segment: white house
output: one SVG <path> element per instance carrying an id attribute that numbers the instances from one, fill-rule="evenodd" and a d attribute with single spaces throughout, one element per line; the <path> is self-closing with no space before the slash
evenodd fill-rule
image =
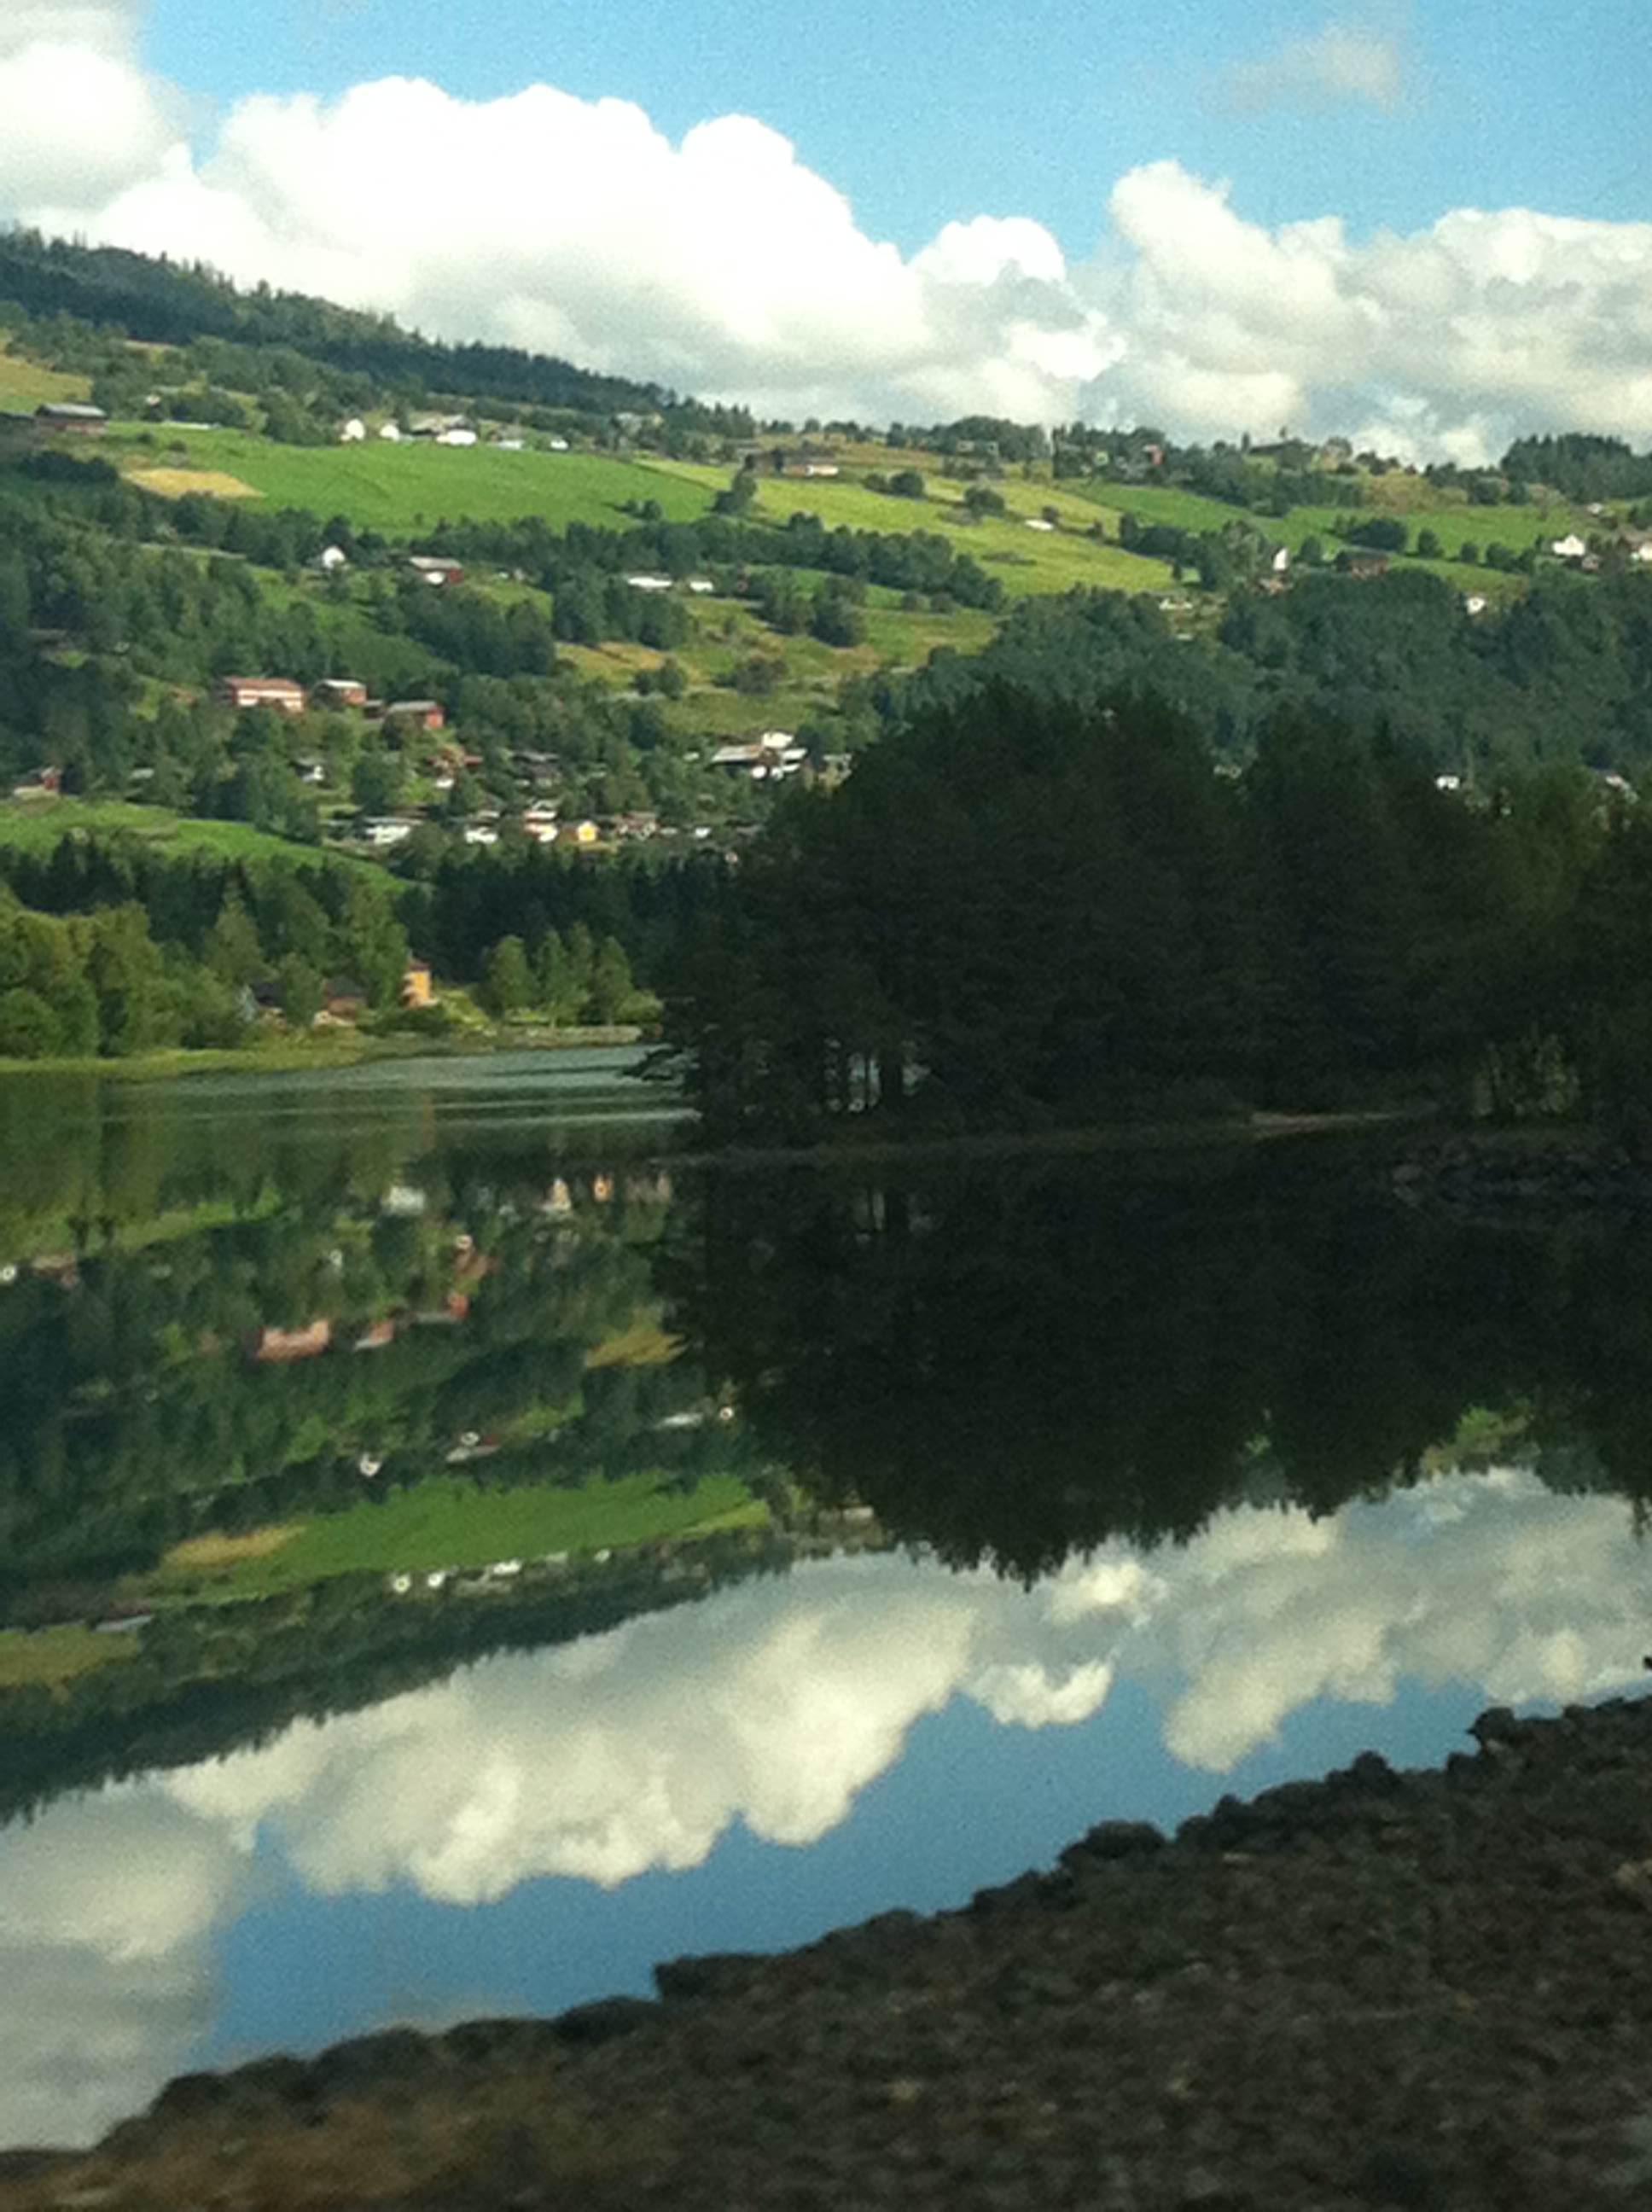
<path id="1" fill-rule="evenodd" d="M 1464 595 L 1462 602 L 1465 612 L 1471 617 L 1477 617 L 1486 611 L 1489 602 L 1484 594 L 1471 593 Z"/>
<path id="2" fill-rule="evenodd" d="M 1575 533 L 1570 533 L 1566 537 L 1552 541 L 1549 550 L 1558 558 L 1569 561 L 1581 560 L 1588 551 L 1587 543 Z"/>
<path id="3" fill-rule="evenodd" d="M 508 436 L 500 438 L 495 441 L 497 449 L 502 452 L 520 452 L 525 450 L 525 441 L 519 436 Z"/>
<path id="4" fill-rule="evenodd" d="M 1273 553 L 1271 562 L 1272 572 L 1277 576 L 1285 576 L 1288 572 L 1292 560 L 1289 547 L 1280 546 Z"/>
<path id="5" fill-rule="evenodd" d="M 547 440 L 548 450 L 554 452 L 568 452 L 569 448 L 569 441 L 564 437 L 554 435 Z"/>
<path id="6" fill-rule="evenodd" d="M 670 576 L 651 573 L 628 574 L 623 580 L 629 586 L 638 591 L 648 592 L 661 592 L 670 591 L 672 581 Z"/>
<path id="7" fill-rule="evenodd" d="M 324 571 L 330 573 L 338 570 L 348 565 L 348 558 L 341 548 L 335 545 L 327 545 L 317 557 L 317 567 Z"/>
<path id="8" fill-rule="evenodd" d="M 472 823 L 466 825 L 463 832 L 464 841 L 467 845 L 482 847 L 496 845 L 499 841 L 499 831 L 495 826 L 483 823 Z"/>
<path id="9" fill-rule="evenodd" d="M 399 817 L 374 817 L 367 820 L 362 826 L 362 835 L 366 842 L 376 849 L 386 849 L 398 845 L 410 837 L 416 824 L 410 820 Z"/>
<path id="10" fill-rule="evenodd" d="M 381 427 L 378 434 L 381 440 L 392 442 L 399 441 L 402 434 L 398 424 L 392 420 L 386 422 Z"/>
<path id="11" fill-rule="evenodd" d="M 710 578 L 695 576 L 687 579 L 687 587 L 691 593 L 697 595 L 709 595 L 714 592 L 714 584 Z"/>
<path id="12" fill-rule="evenodd" d="M 1034 531 L 1045 533 L 1054 532 L 1055 526 L 1047 519 L 1041 517 L 1024 518 L 1024 526 Z"/>
<path id="13" fill-rule="evenodd" d="M 365 423 L 358 417 L 347 419 L 340 427 L 338 434 L 340 442 L 344 443 L 360 442 L 365 440 L 367 434 Z"/>
<path id="14" fill-rule="evenodd" d="M 438 432 L 434 440 L 437 444 L 454 447 L 474 447 L 478 442 L 478 434 L 473 428 L 452 427 Z"/>

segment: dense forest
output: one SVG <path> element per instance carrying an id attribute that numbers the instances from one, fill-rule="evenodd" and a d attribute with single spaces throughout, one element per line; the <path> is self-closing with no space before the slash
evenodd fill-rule
<path id="1" fill-rule="evenodd" d="M 899 735 L 870 751 L 842 791 L 789 800 L 683 949 L 670 994 L 666 1030 L 701 1109 L 715 1133 L 807 1139 L 859 1122 L 942 1130 L 1258 1105 L 1335 1107 L 1422 1097 L 1518 1113 L 1585 1103 L 1638 1133 L 1652 1038 L 1652 828 L 1611 783 L 1575 765 L 1515 770 L 1476 790 L 1439 775 L 1398 707 L 1368 721 L 1291 702 L 1264 715 L 1244 763 L 1214 753 L 1195 709 L 1121 681 L 1112 689 L 1056 651 L 1042 680 L 988 656 L 967 682 L 934 687 Z"/>

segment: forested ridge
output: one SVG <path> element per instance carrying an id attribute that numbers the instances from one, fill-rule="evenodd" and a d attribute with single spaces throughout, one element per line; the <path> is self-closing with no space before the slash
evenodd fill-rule
<path id="1" fill-rule="evenodd" d="M 1107 690 L 1056 655 L 1045 683 L 986 661 L 976 679 L 916 703 L 902 732 L 870 751 L 842 791 L 789 800 L 684 950 L 668 994 L 666 1030 L 707 1121 L 720 1135 L 805 1138 L 865 1124 L 935 1130 L 1068 1123 L 1130 1115 L 1435 1101 L 1526 1115 L 1590 1107 L 1638 1131 L 1652 1030 L 1652 830 L 1625 790 L 1572 762 L 1514 765 L 1474 788 L 1440 775 L 1402 715 L 1281 702 L 1260 718 L 1242 760 L 1216 754 L 1194 710 L 1139 682 Z"/>

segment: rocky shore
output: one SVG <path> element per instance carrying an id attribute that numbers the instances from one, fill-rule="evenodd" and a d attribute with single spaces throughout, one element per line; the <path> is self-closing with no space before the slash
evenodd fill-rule
<path id="1" fill-rule="evenodd" d="M 659 1968 L 659 2002 L 611 2000 L 546 2021 L 475 2022 L 434 2038 L 400 2030 L 300 2058 L 179 2081 L 90 2154 L 17 2154 L 0 2162 L 0 2212 L 300 2212 L 331 2206 L 402 2212 L 733 2212 L 894 2206 L 1142 2212 L 1348 2212 L 1406 2206 L 1461 2212 L 1627 2212 L 1652 2203 L 1652 1703 L 1624 1700 L 1540 1722 L 1491 1711 L 1443 1771 L 1400 1775 L 1373 1754 L 1320 1784 L 1291 1784 L 1187 1823 L 1172 1841 L 1147 1828 L 1105 1824 L 1072 1845 L 1058 1864 L 930 1920 L 895 1914 L 776 1959 L 688 1958 Z"/>
<path id="2" fill-rule="evenodd" d="M 1462 1135 L 1410 1152 L 1388 1171 L 1394 1194 L 1411 1206 L 1434 1206 L 1468 1217 L 1548 1215 L 1601 1209 L 1652 1218 L 1652 1164 L 1604 1142 L 1557 1139 L 1543 1132 L 1509 1131 L 1484 1135 Z"/>

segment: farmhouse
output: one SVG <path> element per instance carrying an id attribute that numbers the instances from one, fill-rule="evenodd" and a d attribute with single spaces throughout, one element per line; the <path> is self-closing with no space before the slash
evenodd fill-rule
<path id="1" fill-rule="evenodd" d="M 661 592 L 670 591 L 672 581 L 671 576 L 653 573 L 641 573 L 625 575 L 624 581 L 629 586 L 635 590 L 647 592 Z"/>
<path id="2" fill-rule="evenodd" d="M 433 586 L 462 583 L 465 573 L 462 562 L 441 556 L 410 556 L 407 565 L 421 580 Z"/>
<path id="3" fill-rule="evenodd" d="M 1567 561 L 1581 561 L 1588 551 L 1588 546 L 1583 539 L 1574 532 L 1552 542 L 1550 550 L 1555 557 Z"/>
<path id="4" fill-rule="evenodd" d="M 386 706 L 384 711 L 385 722 L 398 721 L 410 723 L 428 732 L 440 732 L 446 727 L 446 714 L 443 707 L 434 700 L 421 699 L 395 702 Z"/>
<path id="5" fill-rule="evenodd" d="M 392 420 L 385 422 L 380 428 L 378 434 L 381 440 L 392 442 L 398 442 L 403 435 L 398 424 L 395 421 Z"/>
<path id="6" fill-rule="evenodd" d="M 340 443 L 352 443 L 363 441 L 367 434 L 365 423 L 359 418 L 352 417 L 341 423 L 338 434 Z"/>
<path id="7" fill-rule="evenodd" d="M 452 447 L 474 447 L 478 442 L 477 432 L 467 427 L 455 426 L 437 432 L 434 441 L 437 444 Z"/>
<path id="8" fill-rule="evenodd" d="M 252 678 L 225 676 L 215 686 L 214 696 L 218 703 L 226 705 L 239 712 L 265 707 L 293 716 L 304 713 L 307 702 L 303 686 L 289 679 L 260 677 Z"/>
<path id="9" fill-rule="evenodd" d="M 367 817 L 361 823 L 361 833 L 365 842 L 375 849 L 389 849 L 402 843 L 410 837 L 416 824 L 411 818 L 396 817 Z"/>
<path id="10" fill-rule="evenodd" d="M 311 690 L 311 704 L 318 709 L 364 708 L 367 702 L 367 690 L 365 684 L 356 679 L 331 678 L 320 680 Z"/>
<path id="11" fill-rule="evenodd" d="M 34 421 L 43 431 L 65 431 L 84 435 L 100 435 L 106 430 L 108 418 L 105 410 L 94 405 L 70 402 L 45 403 L 36 409 Z"/>
<path id="12" fill-rule="evenodd" d="M 715 749 L 708 764 L 730 775 L 744 775 L 753 781 L 779 780 L 796 774 L 807 759 L 807 748 L 797 744 L 790 732 L 765 732 L 754 742 L 726 744 Z"/>
<path id="13" fill-rule="evenodd" d="M 62 770 L 54 764 L 33 769 L 12 787 L 13 799 L 53 799 L 61 794 Z"/>
<path id="14" fill-rule="evenodd" d="M 415 1009 L 433 1006 L 435 1002 L 434 981 L 433 972 L 428 963 L 413 959 L 404 972 L 400 988 L 401 1005 L 405 1009 Z"/>
<path id="15" fill-rule="evenodd" d="M 341 548 L 335 544 L 328 544 L 316 558 L 315 567 L 324 574 L 333 574 L 348 566 L 348 557 Z"/>

